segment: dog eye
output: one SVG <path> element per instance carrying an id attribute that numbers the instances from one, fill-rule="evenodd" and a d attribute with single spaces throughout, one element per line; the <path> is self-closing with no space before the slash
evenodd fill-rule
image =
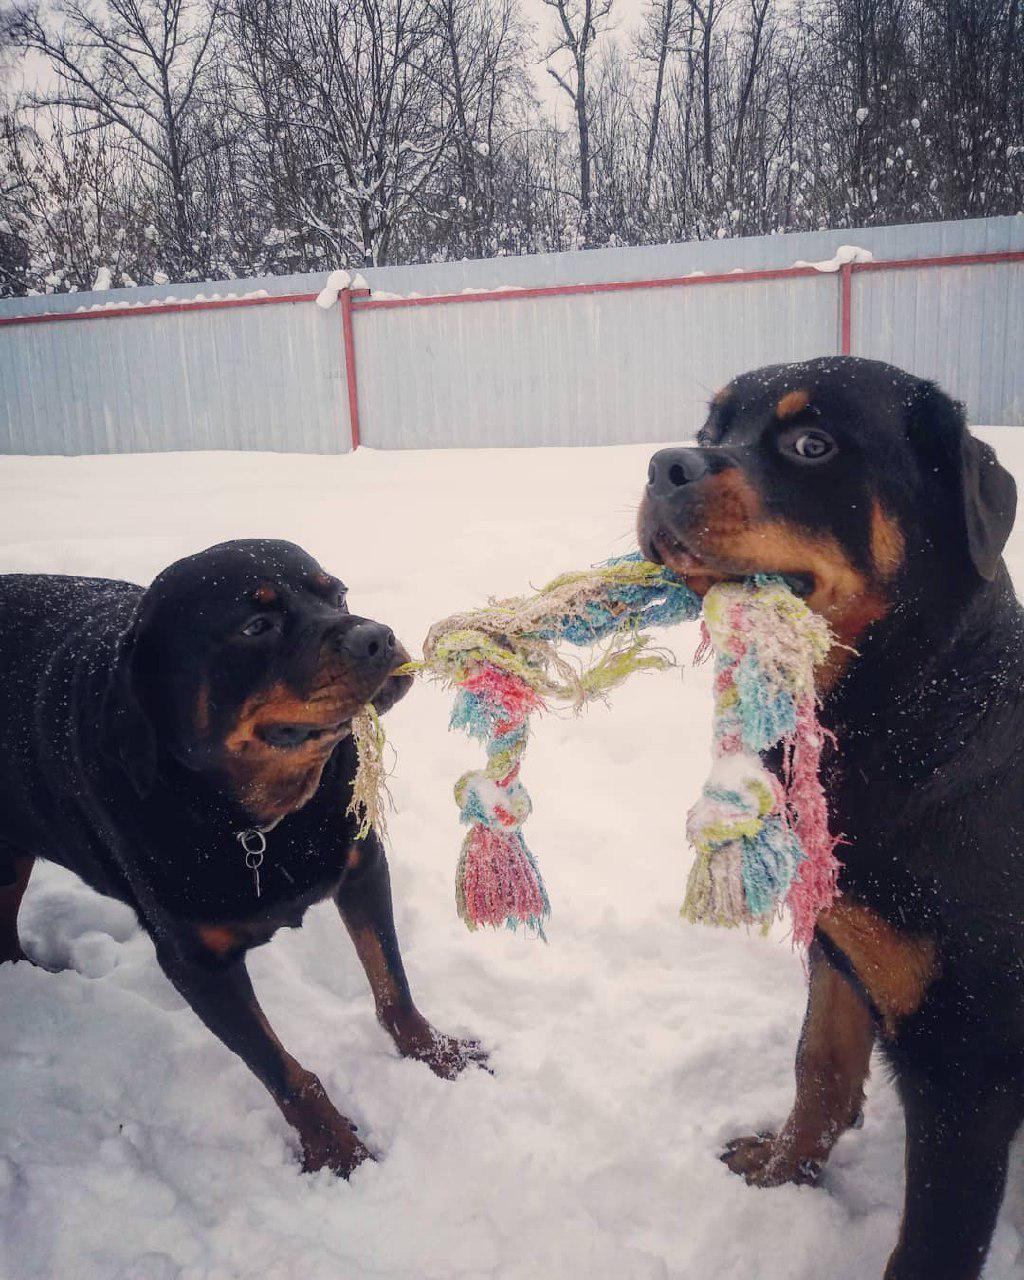
<path id="1" fill-rule="evenodd" d="M 247 637 L 255 637 L 264 634 L 275 627 L 275 622 L 270 616 L 260 614 L 253 617 L 241 628 L 241 634 Z"/>
<path id="2" fill-rule="evenodd" d="M 803 431 L 794 435 L 789 443 L 793 452 L 804 461 L 813 462 L 823 461 L 832 455 L 836 450 L 836 445 L 832 438 L 824 432 L 815 430 Z"/>

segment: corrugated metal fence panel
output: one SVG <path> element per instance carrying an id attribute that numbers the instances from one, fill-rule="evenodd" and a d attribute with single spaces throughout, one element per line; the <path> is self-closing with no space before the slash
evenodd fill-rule
<path id="1" fill-rule="evenodd" d="M 353 313 L 363 439 L 382 448 L 467 444 L 592 443 L 679 438 L 692 430 L 707 394 L 729 377 L 756 364 L 836 351 L 839 277 L 818 278 L 481 303 Z M 235 447 L 333 453 L 350 447 L 340 312 L 304 302 L 3 327 L 0 331 L 0 452 L 88 452 Z M 1021 267 L 1006 265 L 854 275 L 853 351 L 880 356 L 942 381 L 967 401 L 973 421 L 1024 423 L 1021 352 L 1024 342 Z M 366 270 L 373 291 L 429 294 L 488 288 L 598 283 L 775 268 L 830 258 L 842 243 L 860 244 L 881 260 L 1024 249 L 1024 217 L 952 222 Z M 84 308 L 263 289 L 271 295 L 316 294 L 326 278 L 322 274 L 222 284 L 174 285 L 0 301 L 0 318 L 72 312 Z"/>
<path id="2" fill-rule="evenodd" d="M 837 287 L 834 275 L 756 283 L 740 283 L 460 304 L 356 312 L 357 364 L 363 443 L 377 448 L 464 447 L 627 443 L 677 439 L 693 434 L 705 416 L 707 398 L 740 369 L 774 361 L 834 353 L 837 348 Z"/>
<path id="3" fill-rule="evenodd" d="M 411 294 L 457 293 L 466 288 L 528 287 L 679 276 L 698 269 L 710 274 L 741 268 L 749 270 L 789 267 L 798 259 L 813 261 L 831 258 L 839 245 L 854 244 L 869 249 L 877 259 L 910 258 L 950 254 L 1024 250 L 1024 217 L 993 218 L 887 227 L 853 228 L 651 246 L 628 247 L 366 269 L 361 272 L 372 289 Z M 175 284 L 104 292 L 0 300 L 0 316 L 72 311 L 113 302 L 163 299 L 173 294 L 178 300 L 232 290 L 242 294 L 261 289 L 272 295 L 318 292 L 326 277 L 322 273 L 212 283 Z"/>
<path id="4" fill-rule="evenodd" d="M 855 274 L 852 282 L 852 348 L 855 353 L 889 361 L 918 375 L 936 380 L 943 388 L 966 404 L 971 421 L 989 424 L 1024 424 L 1024 263 L 944 267 Z"/>
<path id="5" fill-rule="evenodd" d="M 219 311 L 206 310 L 6 327 L 0 331 L 0 452 L 41 454 L 194 449 L 245 449 L 339 453 L 350 448 L 340 317 L 337 308 L 327 311 L 305 302 Z"/>

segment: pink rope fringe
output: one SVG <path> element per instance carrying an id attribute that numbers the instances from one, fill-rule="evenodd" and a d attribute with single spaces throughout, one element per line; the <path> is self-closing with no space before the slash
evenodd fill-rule
<path id="1" fill-rule="evenodd" d="M 470 830 L 464 848 L 464 867 L 460 868 L 461 891 L 464 898 L 467 922 L 477 925 L 502 926 L 511 918 L 524 921 L 539 920 L 546 914 L 547 906 L 537 874 L 524 849 L 518 830 L 510 833 L 478 825 Z"/>
<path id="2" fill-rule="evenodd" d="M 841 865 L 833 852 L 838 841 L 829 831 L 827 803 L 820 776 L 820 766 L 825 733 L 818 720 L 813 697 L 802 700 L 797 709 L 797 724 L 793 742 L 786 791 L 786 801 L 793 825 L 805 853 L 787 895 L 787 903 L 791 911 L 794 941 L 801 946 L 810 946 L 819 913 L 831 906 L 839 895 L 838 876 Z"/>

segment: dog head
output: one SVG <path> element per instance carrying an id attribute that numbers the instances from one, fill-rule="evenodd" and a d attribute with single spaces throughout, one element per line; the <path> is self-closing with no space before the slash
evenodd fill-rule
<path id="1" fill-rule="evenodd" d="M 695 448 L 668 448 L 653 455 L 638 521 L 639 544 L 645 555 L 676 570 L 701 595 L 715 582 L 761 573 L 782 575 L 829 622 L 841 643 L 854 647 L 870 625 L 888 614 L 897 598 L 925 605 L 940 590 L 955 599 L 996 576 L 1015 515 L 1016 487 L 990 447 L 968 433 L 962 409 L 933 384 L 877 361 L 837 357 L 763 368 L 735 379 L 715 396 Z"/>
<path id="2" fill-rule="evenodd" d="M 304 804 L 316 791 L 325 765 L 339 741 L 349 733 L 352 716 L 369 702 L 384 712 L 407 691 L 411 678 L 392 674 L 408 657 L 388 626 L 349 613 L 344 585 L 297 546 L 281 541 L 247 540 L 224 543 L 172 564 L 157 577 L 141 599 L 134 624 L 123 639 L 105 700 L 102 727 L 105 741 L 143 796 L 152 788 L 164 753 L 189 769 L 205 775 L 258 823 L 272 822 Z"/>

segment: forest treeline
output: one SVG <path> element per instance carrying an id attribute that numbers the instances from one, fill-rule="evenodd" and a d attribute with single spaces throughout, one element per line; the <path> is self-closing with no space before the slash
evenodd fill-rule
<path id="1" fill-rule="evenodd" d="M 624 31 L 614 0 L 545 0 L 547 23 L 530 24 L 517 0 L 65 0 L 60 4 L 5 9 L 0 20 L 0 59 L 7 68 L 0 104 L 0 295 L 374 265 L 1014 213 L 1024 210 L 1024 0 L 646 0 L 639 22 Z M 537 95 L 536 67 L 551 77 L 552 95 Z"/>

